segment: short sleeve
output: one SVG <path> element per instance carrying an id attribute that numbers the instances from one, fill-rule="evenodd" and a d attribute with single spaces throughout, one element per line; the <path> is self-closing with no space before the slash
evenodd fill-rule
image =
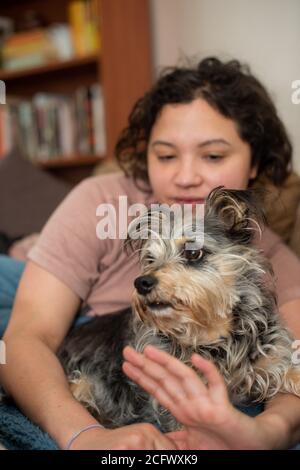
<path id="1" fill-rule="evenodd" d="M 74 188 L 67 196 L 54 212 L 44 227 L 36 245 L 28 252 L 28 258 L 55 276 L 64 283 L 84 301 L 99 277 L 99 262 L 103 254 L 109 249 L 107 240 L 98 240 L 96 233 L 96 227 L 97 223 L 96 212 L 97 205 L 101 202 L 101 194 L 97 193 L 96 189 L 93 183 L 94 178 L 88 178 Z"/>

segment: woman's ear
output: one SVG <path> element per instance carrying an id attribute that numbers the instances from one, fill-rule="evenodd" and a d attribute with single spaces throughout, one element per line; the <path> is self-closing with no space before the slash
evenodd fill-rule
<path id="1" fill-rule="evenodd" d="M 252 168 L 250 170 L 249 180 L 253 180 L 256 179 L 256 178 L 258 174 L 258 165 L 254 165 L 256 166 L 252 166 Z"/>
<path id="2" fill-rule="evenodd" d="M 205 210 L 205 216 L 210 218 L 214 217 L 218 222 L 222 224 L 225 231 L 229 238 L 239 243 L 243 243 L 248 244 L 252 239 L 256 230 L 261 231 L 260 224 L 265 224 L 265 218 L 262 206 L 262 191 L 250 189 L 244 190 L 233 190 L 222 187 L 218 187 L 211 191 L 206 201 Z"/>

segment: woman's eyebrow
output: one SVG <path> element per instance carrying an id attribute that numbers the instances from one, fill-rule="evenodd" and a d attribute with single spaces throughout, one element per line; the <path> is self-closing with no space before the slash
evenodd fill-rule
<path id="1" fill-rule="evenodd" d="M 224 144 L 228 146 L 232 145 L 229 142 L 222 138 L 217 138 L 219 139 L 210 139 L 199 143 L 197 146 L 201 148 L 207 146 L 214 144 Z M 162 145 L 164 145 L 172 148 L 176 148 L 176 145 L 170 142 L 165 141 L 161 140 L 157 140 L 153 142 L 151 146 Z"/>
<path id="2" fill-rule="evenodd" d="M 198 148 L 199 147 L 203 148 L 201 147 L 208 146 L 214 144 L 224 144 L 230 146 L 231 144 L 229 142 L 222 138 L 217 138 L 219 139 L 210 139 L 205 141 L 198 144 Z"/>
<path id="3" fill-rule="evenodd" d="M 158 141 L 154 141 L 151 145 L 151 146 L 162 145 L 168 146 L 174 148 L 177 146 L 169 142 L 160 140 L 156 140 Z"/>

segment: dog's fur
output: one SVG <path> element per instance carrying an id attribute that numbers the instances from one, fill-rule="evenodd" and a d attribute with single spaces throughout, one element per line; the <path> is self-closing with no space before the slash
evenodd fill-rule
<path id="1" fill-rule="evenodd" d="M 219 187 L 211 192 L 205 203 L 204 242 L 202 249 L 186 250 L 186 242 L 191 240 L 187 234 L 178 239 L 175 220 L 171 239 L 164 239 L 160 234 L 154 239 L 143 240 L 140 248 L 141 276 L 135 280 L 136 289 L 133 296 L 132 309 L 95 318 L 70 332 L 61 347 L 58 354 L 67 375 L 73 394 L 104 426 L 112 428 L 136 422 L 148 422 L 159 425 L 164 432 L 180 428 L 173 416 L 138 386 L 128 379 L 122 371 L 122 350 L 128 344 L 140 351 L 148 344 L 154 344 L 189 365 L 192 353 L 196 352 L 215 363 L 225 380 L 231 401 L 236 404 L 265 402 L 279 392 L 288 392 L 300 396 L 300 367 L 292 364 L 292 339 L 287 330 L 280 323 L 272 279 L 272 270 L 269 263 L 251 242 L 261 216 L 252 191 L 226 190 Z M 148 227 L 153 214 L 149 213 L 139 219 L 139 227 Z M 142 282 L 146 280 L 155 281 L 152 288 L 146 292 Z"/>

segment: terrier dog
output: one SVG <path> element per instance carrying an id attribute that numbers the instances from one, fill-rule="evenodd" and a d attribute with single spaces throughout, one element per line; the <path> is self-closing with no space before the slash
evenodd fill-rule
<path id="1" fill-rule="evenodd" d="M 135 290 L 133 296 L 132 308 L 113 314 L 96 317 L 81 326 L 71 330 L 61 346 L 58 354 L 67 376 L 73 394 L 105 427 L 113 428 L 138 422 L 148 422 L 159 426 L 165 432 L 179 429 L 180 425 L 170 413 L 122 372 L 122 350 L 127 344 L 141 352 L 147 344 L 155 345 L 189 365 L 191 356 L 195 352 L 215 363 L 225 381 L 230 399 L 234 405 L 265 402 L 279 392 L 288 392 L 300 396 L 300 367 L 292 364 L 292 338 L 279 319 L 271 266 L 252 242 L 258 222 L 262 222 L 262 216 L 251 190 L 226 190 L 220 187 L 212 191 L 205 202 L 204 223 L 204 242 L 200 248 L 187 249 L 187 243 L 194 240 L 187 231 L 179 238 L 174 219 L 170 239 L 164 239 L 158 231 L 157 236 L 140 240 L 140 260 L 142 273 L 134 282 Z M 150 222 L 153 216 L 150 212 L 139 219 L 138 227 L 151 231 Z"/>

